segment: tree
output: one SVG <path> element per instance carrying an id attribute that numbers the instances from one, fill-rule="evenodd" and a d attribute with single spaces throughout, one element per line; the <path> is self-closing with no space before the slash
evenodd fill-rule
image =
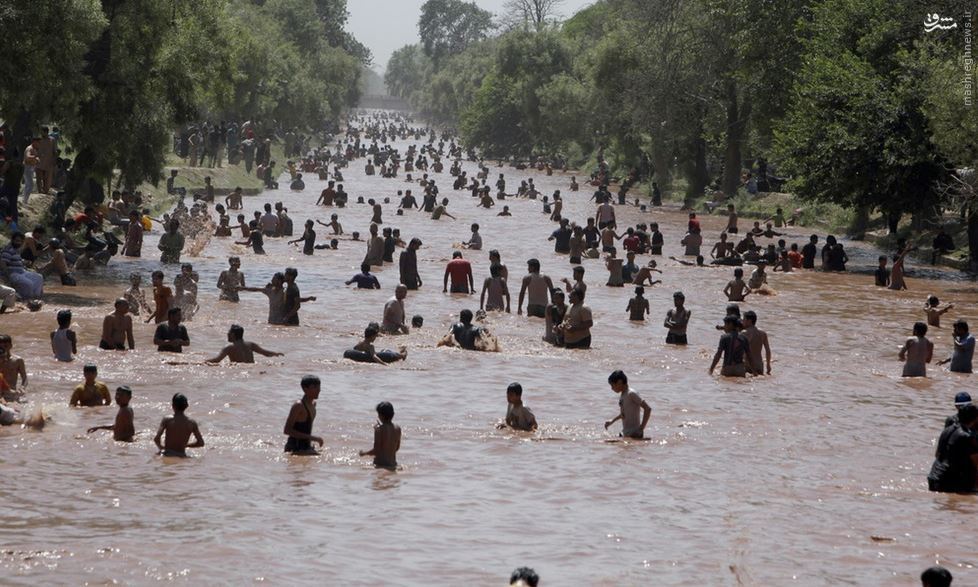
<path id="1" fill-rule="evenodd" d="M 472 43 L 485 39 L 492 28 L 492 14 L 480 8 L 473 2 L 464 2 L 460 0 L 427 0 L 422 7 L 418 27 L 424 53 L 433 60 L 436 66 L 447 56 L 459 54 Z"/>
<path id="2" fill-rule="evenodd" d="M 804 42 L 806 57 L 794 88 L 790 110 L 776 132 L 776 147 L 783 161 L 782 169 L 794 177 L 793 185 L 799 195 L 810 199 L 835 202 L 847 207 L 866 210 L 877 209 L 889 216 L 891 232 L 904 212 L 932 214 L 941 197 L 935 185 L 948 179 L 946 161 L 933 141 L 923 108 L 924 82 L 909 66 L 909 57 L 923 31 L 916 8 L 881 0 L 827 0 L 818 7 L 808 31 L 811 37 Z"/>
<path id="3" fill-rule="evenodd" d="M 560 17 L 559 8 L 564 0 L 507 0 L 504 6 L 504 22 L 514 28 L 524 28 L 539 32 L 550 26 L 555 25 Z"/>

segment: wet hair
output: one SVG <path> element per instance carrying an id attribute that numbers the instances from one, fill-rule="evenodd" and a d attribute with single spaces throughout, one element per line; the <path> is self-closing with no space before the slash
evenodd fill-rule
<path id="1" fill-rule="evenodd" d="M 737 315 L 729 314 L 724 317 L 724 325 L 728 324 L 728 323 L 737 328 L 741 328 L 742 324 L 741 319 Z"/>
<path id="2" fill-rule="evenodd" d="M 458 258 L 462 258 L 462 254 L 461 251 L 454 251 L 452 254 L 452 258 L 454 259 Z"/>
<path id="3" fill-rule="evenodd" d="M 167 316 L 172 316 L 181 312 L 181 308 L 177 307 L 173 307 L 168 309 Z"/>
<path id="4" fill-rule="evenodd" d="M 376 323 L 372 322 L 365 328 L 364 333 L 364 338 L 369 338 L 377 336 L 379 332 L 379 327 Z"/>
<path id="5" fill-rule="evenodd" d="M 72 318 L 72 314 L 71 310 L 64 309 L 58 312 L 57 315 L 57 323 L 60 328 L 66 328 L 70 326 Z"/>
<path id="6" fill-rule="evenodd" d="M 293 275 L 297 276 L 298 272 L 296 268 L 292 267 L 287 267 L 284 272 L 285 276 Z"/>
<path id="7" fill-rule="evenodd" d="M 959 319 L 953 325 L 953 327 L 963 330 L 964 334 L 969 332 L 969 325 L 965 320 Z"/>
<path id="8" fill-rule="evenodd" d="M 300 381 L 300 385 L 303 390 L 307 389 L 314 386 L 321 385 L 321 381 L 319 377 L 312 375 L 304 375 Z"/>
<path id="9" fill-rule="evenodd" d="M 479 230 L 479 226 L 477 223 L 473 223 L 471 226 L 471 228 L 472 232 L 476 232 Z"/>
<path id="10" fill-rule="evenodd" d="M 128 306 L 128 301 L 124 298 L 117 298 L 114 303 L 114 307 L 117 308 L 124 304 Z M 66 310 L 62 312 L 67 312 L 70 321 L 71 314 L 70 310 Z M 61 312 L 59 312 L 59 321 L 60 319 Z"/>
<path id="11" fill-rule="evenodd" d="M 517 382 L 513 382 L 508 385 L 507 390 L 507 394 L 511 393 L 521 397 L 523 390 L 521 384 Z"/>
<path id="12" fill-rule="evenodd" d="M 613 385 L 614 384 L 620 382 L 627 385 L 628 381 L 626 374 L 621 370 L 616 370 L 609 375 L 608 379 L 608 383 Z"/>
<path id="13" fill-rule="evenodd" d="M 931 295 L 927 297 L 927 303 L 931 306 L 935 306 L 939 305 L 939 300 L 937 296 Z"/>
<path id="14" fill-rule="evenodd" d="M 741 314 L 739 306 L 736 304 L 728 304 L 725 309 L 727 315 L 733 315 L 739 317 Z"/>
<path id="15" fill-rule="evenodd" d="M 751 324 L 756 324 L 757 320 L 757 313 L 752 310 L 748 311 L 743 314 L 743 319 L 745 320 L 749 320 L 753 323 Z"/>
<path id="16" fill-rule="evenodd" d="M 920 577 L 922 584 L 926 587 L 950 587 L 953 579 L 952 575 L 946 568 L 939 566 L 932 566 L 924 571 Z"/>
<path id="17" fill-rule="evenodd" d="M 187 397 L 181 393 L 176 393 L 172 399 L 172 406 L 175 412 L 183 413 L 188 407 L 189 403 Z"/>
<path id="18" fill-rule="evenodd" d="M 703 255 L 699 255 L 696 257 L 696 261 L 697 265 L 703 265 L 704 263 L 704 259 Z"/>
<path id="19" fill-rule="evenodd" d="M 575 274 L 579 273 L 583 274 L 585 270 L 583 266 L 579 265 L 575 266 L 572 272 Z"/>
<path id="20" fill-rule="evenodd" d="M 914 336 L 922 336 L 926 335 L 928 328 L 926 323 L 922 322 L 916 322 L 913 327 L 913 332 Z"/>
<path id="21" fill-rule="evenodd" d="M 539 580 L 539 576 L 532 568 L 526 567 L 520 567 L 513 571 L 510 577 L 510 585 L 513 585 L 521 581 L 525 583 L 528 587 L 537 587 Z"/>
<path id="22" fill-rule="evenodd" d="M 412 317 L 412 327 L 417 328 L 421 328 L 423 325 L 424 318 L 420 315 L 416 315 Z"/>
<path id="23" fill-rule="evenodd" d="M 744 270 L 740 268 L 736 268 L 734 271 L 734 276 L 738 278 L 742 278 L 744 274 Z"/>
<path id="24" fill-rule="evenodd" d="M 236 324 L 232 324 L 229 329 L 229 333 L 233 334 L 237 340 L 243 338 L 244 328 L 240 325 Z"/>
<path id="25" fill-rule="evenodd" d="M 393 405 L 389 402 L 384 401 L 377 404 L 376 410 L 381 419 L 387 421 L 392 420 L 394 416 L 394 410 Z"/>
<path id="26" fill-rule="evenodd" d="M 969 404 L 958 410 L 958 418 L 960 423 L 966 425 L 971 423 L 978 419 L 978 407 L 974 404 Z"/>
<path id="27" fill-rule="evenodd" d="M 370 269 L 370 267 L 369 263 L 362 263 L 360 267 L 362 273 L 369 273 Z"/>
<path id="28" fill-rule="evenodd" d="M 501 267 L 503 267 L 499 264 L 492 264 L 490 267 L 490 273 L 491 277 L 499 277 L 501 274 Z"/>
<path id="29" fill-rule="evenodd" d="M 673 295 L 674 300 L 675 299 L 685 299 L 685 294 L 681 291 L 676 291 Z"/>
<path id="30" fill-rule="evenodd" d="M 880 255 L 877 259 L 881 262 L 885 262 L 887 259 L 886 255 Z"/>
<path id="31" fill-rule="evenodd" d="M 634 291 L 636 295 L 643 295 L 645 291 L 644 287 L 642 286 L 637 286 Z"/>
<path id="32" fill-rule="evenodd" d="M 96 365 L 90 363 L 83 366 L 83 373 L 96 372 L 98 370 Z"/>
<path id="33" fill-rule="evenodd" d="M 538 272 L 541 265 L 539 260 L 535 258 L 530 258 L 527 262 L 528 267 L 532 270 Z"/>
<path id="34" fill-rule="evenodd" d="M 128 397 L 132 398 L 132 392 L 131 387 L 123 385 L 125 386 L 120 386 L 116 388 L 116 393 L 121 394 Z"/>
<path id="35" fill-rule="evenodd" d="M 473 314 L 471 310 L 467 309 L 463 309 L 460 313 L 459 317 L 461 322 L 467 324 L 471 323 L 473 318 Z"/>

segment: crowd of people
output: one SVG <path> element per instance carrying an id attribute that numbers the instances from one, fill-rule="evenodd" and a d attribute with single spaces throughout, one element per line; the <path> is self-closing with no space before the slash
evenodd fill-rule
<path id="1" fill-rule="evenodd" d="M 527 258 L 518 293 L 509 289 L 510 274 L 497 247 L 488 251 L 490 268 L 479 289 L 469 257 L 484 250 L 479 223 L 471 224 L 444 269 L 442 294 L 479 295 L 478 309 L 465 309 L 438 344 L 476 351 L 498 351 L 501 347 L 483 320 L 488 312 L 511 312 L 511 294 L 516 294 L 517 314 L 540 320 L 542 340 L 565 349 L 590 349 L 595 318 L 587 304 L 586 260 L 597 259 L 608 273 L 606 287 L 635 288 L 624 309 L 628 320 L 638 322 L 651 316 L 645 290 L 656 286 L 664 244 L 670 239 L 683 247 L 685 258 L 669 257 L 678 266 L 732 269 L 733 274 L 722 290 L 730 303 L 718 318 L 719 341 L 708 369 L 725 377 L 767 376 L 772 372 L 772 345 L 756 311 L 741 312 L 739 304 L 752 295 L 777 295 L 766 273 L 814 270 L 845 272 L 849 256 L 838 238 L 813 235 L 802 245 L 788 242 L 781 230 L 793 222 L 779 209 L 743 232 L 735 205 L 728 204 L 726 224 L 710 246 L 696 212 L 690 212 L 684 235 L 666 235 L 654 221 L 624 227 L 615 206 L 661 206 L 661 192 L 646 204 L 629 197 L 627 184 L 613 197 L 605 175 L 592 176 L 594 213 L 577 223 L 565 215 L 561 191 L 545 197 L 530 178 L 512 187 L 503 172 L 491 177 L 489 167 L 446 134 L 409 125 L 403 118 L 376 115 L 350 119 L 345 136 L 334 145 L 311 148 L 309 138 L 289 130 L 284 141 L 289 159 L 279 172 L 253 124 L 222 123 L 189 128 L 175 138 L 176 151 L 192 165 L 254 164 L 269 188 L 285 177 L 292 192 L 304 191 L 303 173 L 312 173 L 329 182 L 315 203 L 335 210 L 328 223 L 307 219 L 299 236 L 283 202 L 267 202 L 248 219 L 240 188 L 220 200 L 209 182 L 187 207 L 187 193 L 174 186 L 177 170 L 171 173 L 166 190 L 178 199 L 172 213 L 150 219 L 137 193 L 116 192 L 101 210 L 90 207 L 70 218 L 57 217 L 51 236 L 43 225 L 26 235 L 15 232 L 0 255 L 0 269 L 9 286 L 0 290 L 4 312 L 43 297 L 43 275 L 56 272 L 64 285 L 74 285 L 77 268 L 108 262 L 119 248 L 124 256 L 141 257 L 144 234 L 156 221 L 165 227 L 159 243 L 161 269 L 151 274 L 152 292 L 141 291 L 142 276 L 136 272 L 104 320 L 99 348 L 122 351 L 134 349 L 133 314 L 156 324 L 153 342 L 160 352 L 179 353 L 192 342 L 186 326 L 198 309 L 199 276 L 184 258 L 198 255 L 212 239 L 232 239 L 261 256 L 268 238 L 300 246 L 304 256 L 343 245 L 366 248 L 360 271 L 344 283 L 363 289 L 382 288 L 372 269 L 389 264 L 398 268 L 394 294 L 365 326 L 362 339 L 342 356 L 349 361 L 386 365 L 409 360 L 406 345 L 377 349 L 378 338 L 395 337 L 422 326 L 424 317 L 408 313 L 408 297 L 424 287 L 418 269 L 419 238 L 402 239 L 400 230 L 384 222 L 384 204 L 394 204 L 394 215 L 425 214 L 434 222 L 455 218 L 435 175 L 447 172 L 454 178 L 450 191 L 467 193 L 486 211 L 509 199 L 538 200 L 553 229 L 545 229 L 555 253 L 567 257 L 574 276 L 554 282 L 537 258 Z M 978 459 L 978 409 L 967 394 L 957 394 L 957 413 L 945 423 L 928 483 L 933 491 L 974 492 Z M 242 292 L 263 293 L 268 299 L 268 324 L 299 327 L 301 307 L 317 298 L 300 294 L 295 267 L 274 273 L 264 287 L 247 287 L 240 256 L 232 256 L 215 284 L 222 302 L 237 303 Z M 324 440 L 312 433 L 321 381 L 312 375 L 300 378 L 301 397 L 290 408 L 283 431 L 287 453 L 313 455 Z M 935 350 L 926 335 L 952 307 L 930 295 L 923 308 L 924 316 L 899 352 L 904 377 L 924 377 Z M 197 422 L 185 415 L 191 402 L 179 392 L 172 397 L 173 415 L 163 419 L 154 440 L 162 455 L 181 456 L 205 443 Z M 618 399 L 618 413 L 604 424 L 606 429 L 621 421 L 621 437 L 643 440 L 653 408 L 628 385 L 628 375 L 616 369 L 607 380 Z M 43 414 L 25 418 L 16 407 L 19 380 L 26 384 L 25 362 L 12 353 L 12 338 L 0 335 L 0 381 L 4 394 L 1 423 L 43 426 Z M 379 403 L 372 448 L 361 452 L 379 467 L 396 468 L 401 436 L 390 402 Z M 365 175 L 404 179 L 409 186 L 383 199 L 352 197 L 344 191 L 342 170 L 363 159 Z M 243 326 L 230 326 L 226 345 L 209 362 L 253 363 L 256 355 L 281 356 L 245 339 Z M 676 291 L 662 325 L 666 345 L 687 345 L 691 315 L 684 291 Z M 523 404 L 523 385 L 513 382 L 506 387 L 507 410 L 499 425 L 528 433 L 538 428 L 536 415 Z M 68 403 L 75 407 L 106 405 L 112 401 L 107 385 L 97 380 L 97 365 L 88 364 Z M 943 361 L 953 372 L 971 373 L 975 341 L 965 320 L 955 320 L 952 354 Z M 902 242 L 892 259 L 881 255 L 874 278 L 877 286 L 905 290 L 904 265 L 913 247 Z M 114 396 L 119 409 L 113 424 L 91 428 L 112 430 L 114 440 L 131 441 L 134 435 L 133 388 L 120 385 Z M 71 327 L 71 311 L 61 310 L 50 338 L 55 359 L 72 362 L 80 342 Z M 358 231 L 347 233 L 339 221 L 343 207 L 368 205 L 373 215 L 362 240 Z M 478 174 L 469 178 L 459 163 L 465 158 L 478 162 Z M 329 243 L 317 244 L 316 224 L 330 231 Z M 391 145 L 394 139 L 419 141 L 402 152 Z M 57 188 L 56 183 L 37 174 L 42 189 Z M 120 229 L 125 239 L 112 239 L 105 225 Z M 568 191 L 581 190 L 573 177 Z M 47 154 L 46 142 L 34 150 Z M 172 288 L 165 279 L 172 267 Z M 511 215 L 506 205 L 499 216 Z"/>

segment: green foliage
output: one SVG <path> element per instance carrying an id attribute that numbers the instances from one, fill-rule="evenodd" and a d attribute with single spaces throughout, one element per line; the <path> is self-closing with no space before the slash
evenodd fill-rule
<path id="1" fill-rule="evenodd" d="M 427 0 L 422 7 L 418 25 L 420 38 L 425 55 L 437 63 L 450 56 L 459 54 L 476 41 L 485 39 L 492 27 L 492 14 L 478 7 L 475 2 L 464 2 L 460 0 Z"/>

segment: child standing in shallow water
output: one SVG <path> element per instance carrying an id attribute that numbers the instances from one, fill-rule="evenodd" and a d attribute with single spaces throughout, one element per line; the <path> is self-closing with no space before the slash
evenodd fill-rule
<path id="1" fill-rule="evenodd" d="M 71 330 L 72 312 L 69 310 L 60 310 L 57 315 L 58 329 L 51 333 L 51 343 L 53 352 L 57 360 L 63 362 L 68 362 L 72 361 L 77 353 L 77 337 L 75 332 Z"/>
<path id="2" fill-rule="evenodd" d="M 396 454 L 400 447 L 401 435 L 401 428 L 391 422 L 394 416 L 394 407 L 388 402 L 380 402 L 376 408 L 379 422 L 374 429 L 374 441 L 373 448 L 368 451 L 360 451 L 360 456 L 374 456 L 373 462 L 376 467 L 385 468 L 393 470 L 397 468 Z"/>
<path id="3" fill-rule="evenodd" d="M 644 296 L 644 287 L 638 285 L 635 289 L 635 297 L 629 300 L 626 310 L 629 314 L 629 320 L 636 321 L 644 321 L 646 315 L 650 313 L 649 301 Z"/>
<path id="4" fill-rule="evenodd" d="M 925 305 L 925 310 L 927 317 L 927 323 L 929 326 L 940 327 L 940 317 L 950 310 L 954 308 L 954 304 L 950 304 L 942 309 L 938 308 L 940 302 L 936 295 L 929 296 Z"/>
<path id="5" fill-rule="evenodd" d="M 899 354 L 899 359 L 905 362 L 902 374 L 903 377 L 926 377 L 926 364 L 931 362 L 933 353 L 933 343 L 926 338 L 927 326 L 924 322 L 916 322 L 913 328 L 913 336 L 907 339 Z"/>

